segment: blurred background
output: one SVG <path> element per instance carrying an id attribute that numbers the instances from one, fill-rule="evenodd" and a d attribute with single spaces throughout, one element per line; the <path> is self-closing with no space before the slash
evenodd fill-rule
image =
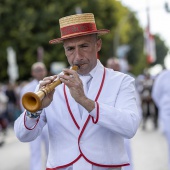
<path id="1" fill-rule="evenodd" d="M 110 29 L 110 33 L 102 37 L 103 43 L 103 47 L 99 54 L 100 61 L 106 66 L 108 58 L 117 58 L 124 66 L 121 71 L 128 72 L 136 78 L 136 86 L 140 96 L 143 121 L 136 135 L 132 140 L 131 144 L 132 154 L 132 159 L 134 166 L 134 170 L 168 170 L 168 157 L 167 144 L 158 122 L 158 113 L 153 101 L 149 103 L 151 110 L 146 114 L 146 107 L 142 105 L 145 101 L 144 97 L 150 98 L 152 86 L 156 77 L 162 70 L 170 68 L 170 41 L 169 37 L 170 21 L 170 0 L 100 0 L 83 0 L 85 1 L 75 0 L 70 1 L 64 0 L 38 0 L 34 1 L 26 0 L 21 1 L 13 0 L 1 0 L 0 3 L 0 91 L 0 106 L 7 109 L 1 114 L 0 127 L 0 170 L 15 170 L 20 169 L 29 170 L 29 148 L 28 143 L 21 143 L 17 140 L 13 131 L 13 124 L 17 117 L 22 113 L 19 105 L 20 99 L 20 89 L 32 80 L 30 72 L 32 64 L 36 62 L 43 62 L 46 66 L 48 71 L 48 75 L 58 74 L 64 67 L 69 67 L 66 59 L 62 45 L 50 45 L 49 40 L 60 37 L 60 30 L 58 20 L 62 17 L 78 13 L 94 13 L 95 18 L 98 29 Z"/>

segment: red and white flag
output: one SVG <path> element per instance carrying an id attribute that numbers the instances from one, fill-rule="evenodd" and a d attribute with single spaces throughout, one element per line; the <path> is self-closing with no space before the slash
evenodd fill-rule
<path id="1" fill-rule="evenodd" d="M 145 30 L 144 35 L 144 40 L 145 38 L 144 44 L 145 42 L 144 47 L 144 51 L 146 55 L 146 57 L 148 64 L 150 64 L 156 61 L 156 53 L 155 44 L 154 37 L 150 32 L 150 23 L 149 12 L 147 9 L 147 16 L 148 24 Z"/>

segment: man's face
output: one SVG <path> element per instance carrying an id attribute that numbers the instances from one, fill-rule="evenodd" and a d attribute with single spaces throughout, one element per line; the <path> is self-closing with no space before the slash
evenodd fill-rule
<path id="1" fill-rule="evenodd" d="M 110 58 L 112 59 L 108 59 L 106 66 L 108 68 L 110 68 L 114 70 L 115 71 L 120 71 L 120 66 L 118 61 L 117 60 Z"/>
<path id="2" fill-rule="evenodd" d="M 64 41 L 64 46 L 65 54 L 67 57 L 68 61 L 70 65 L 78 65 L 79 67 L 78 73 L 84 75 L 82 74 L 87 74 L 96 66 L 97 62 L 97 54 L 99 50 L 100 52 L 101 47 L 101 43 L 102 45 L 100 38 L 98 41 L 96 35 L 85 35 L 87 36 L 83 36 L 75 38 L 68 39 Z"/>
<path id="3" fill-rule="evenodd" d="M 39 81 L 43 79 L 47 74 L 47 72 L 46 68 L 38 66 L 39 67 L 37 67 L 33 70 L 32 71 L 32 76 Z"/>

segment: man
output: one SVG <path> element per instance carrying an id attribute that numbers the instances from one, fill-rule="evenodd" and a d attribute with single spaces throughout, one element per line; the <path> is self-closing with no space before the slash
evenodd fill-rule
<path id="1" fill-rule="evenodd" d="M 159 121 L 159 125 L 162 131 L 165 135 L 167 141 L 168 147 L 168 152 L 169 156 L 168 161 L 168 166 L 169 164 L 168 170 L 170 170 L 170 128 L 169 124 L 170 120 L 170 90 L 169 86 L 170 82 L 170 70 L 165 70 L 156 77 L 153 85 L 152 92 L 152 97 L 155 103 L 158 108 Z"/>
<path id="2" fill-rule="evenodd" d="M 6 133 L 8 125 L 8 121 L 6 117 L 7 111 L 8 98 L 3 89 L 3 85 L 1 83 L 0 86 L 0 147 L 4 144 L 5 140 Z"/>
<path id="3" fill-rule="evenodd" d="M 112 57 L 108 59 L 106 65 L 107 68 L 110 68 L 114 70 L 115 71 L 120 71 L 120 67 L 119 60 L 116 58 Z"/>
<path id="4" fill-rule="evenodd" d="M 44 125 L 47 124 L 49 129 L 49 135 L 50 145 L 47 166 L 47 170 L 104 170 L 109 169 L 120 170 L 122 166 L 129 165 L 128 161 L 128 157 L 125 151 L 124 144 L 124 138 L 130 138 L 134 136 L 139 125 L 140 119 L 137 109 L 135 97 L 134 79 L 124 74 L 115 72 L 111 69 L 104 68 L 104 67 L 97 58 L 97 54 L 101 50 L 102 42 L 98 35 L 103 35 L 110 31 L 105 29 L 97 30 L 93 14 L 89 13 L 81 14 L 68 16 L 60 19 L 60 23 L 61 37 L 50 41 L 51 44 L 59 43 L 63 42 L 66 57 L 70 65 L 76 65 L 79 67 L 78 71 L 67 69 L 62 70 L 65 74 L 58 75 L 63 85 L 60 85 L 42 100 L 41 110 L 36 113 L 25 112 L 19 117 L 15 123 L 15 131 L 17 136 L 21 141 L 25 142 L 33 140 L 40 134 Z M 55 80 L 56 76 L 50 76 L 43 79 L 40 83 L 39 88 L 47 85 Z M 22 123 L 25 119 L 25 125 Z"/>
<path id="5" fill-rule="evenodd" d="M 155 105 L 152 99 L 152 96 L 151 96 L 153 84 L 154 81 L 151 75 L 149 74 L 151 73 L 145 72 L 144 74 L 144 78 L 142 83 L 143 87 L 142 91 L 141 92 L 141 96 L 143 115 L 142 129 L 145 130 L 147 129 L 147 123 L 150 118 L 153 122 L 155 130 L 157 127 L 157 115 L 158 117 L 157 113 Z M 153 109 L 154 107 L 155 109 Z"/>
<path id="6" fill-rule="evenodd" d="M 41 149 L 41 144 L 43 143 L 45 147 L 45 152 L 47 156 L 48 152 L 49 145 L 48 140 L 48 129 L 46 125 L 43 130 L 41 135 L 34 140 L 35 141 L 30 142 L 30 170 L 42 170 L 42 164 L 43 166 L 42 159 L 42 154 L 43 156 Z M 39 81 L 44 78 L 47 74 L 47 70 L 45 65 L 44 64 L 40 62 L 37 62 L 33 64 L 31 68 L 31 73 L 33 80 L 26 85 L 21 89 L 20 98 L 20 106 L 22 111 L 24 111 L 25 110 L 22 104 L 22 96 L 27 92 L 34 92 Z"/>

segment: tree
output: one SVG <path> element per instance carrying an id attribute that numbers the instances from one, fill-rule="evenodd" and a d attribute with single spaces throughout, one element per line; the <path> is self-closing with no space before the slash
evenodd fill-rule
<path id="1" fill-rule="evenodd" d="M 6 47 L 12 46 L 16 52 L 18 67 L 19 65 L 19 80 L 27 80 L 30 76 L 30 69 L 32 64 L 37 61 L 37 48 L 40 46 L 44 48 L 44 56 L 43 60 L 49 71 L 51 62 L 56 61 L 62 61 L 67 62 L 62 45 L 49 45 L 49 40 L 60 37 L 60 30 L 58 21 L 61 17 L 73 14 L 75 14 L 76 7 L 78 7 L 84 12 L 90 12 L 94 13 L 97 25 L 99 29 L 105 28 L 110 29 L 110 33 L 102 37 L 103 43 L 103 47 L 100 53 L 100 58 L 104 65 L 108 57 L 115 55 L 115 50 L 113 47 L 113 40 L 117 33 L 116 30 L 119 23 L 122 18 L 130 13 L 131 13 L 131 16 L 126 23 L 123 24 L 120 32 L 120 44 L 130 44 L 131 49 L 128 55 L 128 59 L 130 63 L 134 65 L 139 62 L 142 55 L 143 46 L 142 43 L 142 38 L 143 34 L 134 13 L 132 13 L 129 9 L 122 6 L 120 2 L 113 0 L 109 0 L 105 1 L 101 0 L 89 0 L 83 1 L 75 0 L 71 1 L 63 0 L 45 0 L 41 1 L 41 0 L 32 1 L 26 0 L 19 2 L 19 4 L 17 0 L 5 0 L 0 2 L 0 20 L 1 24 L 0 29 L 0 49 L 1 53 L 0 72 L 0 81 L 8 80 L 7 70 L 6 69 L 8 64 L 6 58 L 7 54 Z"/>
<path id="2" fill-rule="evenodd" d="M 157 58 L 155 62 L 154 64 L 153 62 L 153 65 L 158 64 L 162 64 L 160 65 L 164 66 L 164 60 L 166 56 L 168 51 L 168 47 L 166 46 L 164 41 L 161 39 L 159 35 L 158 35 L 153 36 L 155 37 L 156 47 L 156 54 Z"/>

